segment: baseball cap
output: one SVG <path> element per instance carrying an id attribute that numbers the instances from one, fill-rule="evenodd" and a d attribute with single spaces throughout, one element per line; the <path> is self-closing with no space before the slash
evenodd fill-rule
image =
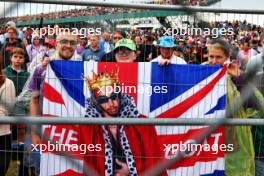
<path id="1" fill-rule="evenodd" d="M 132 40 L 128 39 L 122 39 L 118 41 L 115 45 L 114 51 L 116 51 L 116 49 L 121 47 L 125 47 L 133 51 L 136 51 L 136 46 L 134 42 Z"/>
<path id="2" fill-rule="evenodd" d="M 47 38 L 46 40 L 45 38 L 45 44 L 48 44 L 52 46 L 53 47 L 55 47 L 56 43 L 55 39 L 51 39 Z"/>
<path id="3" fill-rule="evenodd" d="M 8 27 L 10 26 L 15 27 L 16 27 L 16 26 L 15 22 L 11 21 L 8 22 L 4 25 Z"/>

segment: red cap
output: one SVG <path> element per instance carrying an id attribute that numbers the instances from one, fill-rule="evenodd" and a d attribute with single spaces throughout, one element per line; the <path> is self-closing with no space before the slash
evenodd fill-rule
<path id="1" fill-rule="evenodd" d="M 52 46 L 53 47 L 55 47 L 56 42 L 55 39 L 45 39 L 45 44 L 48 44 Z"/>

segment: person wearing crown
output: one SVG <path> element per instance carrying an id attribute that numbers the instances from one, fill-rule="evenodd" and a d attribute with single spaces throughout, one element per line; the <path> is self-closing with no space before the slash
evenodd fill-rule
<path id="1" fill-rule="evenodd" d="M 154 126 L 134 126 L 104 125 L 98 126 L 80 126 L 80 143 L 99 145 L 100 144 L 103 150 L 90 152 L 89 150 L 84 157 L 85 164 L 100 173 L 98 175 L 110 175 L 121 176 L 128 175 L 140 175 L 149 169 L 160 163 L 163 158 L 162 153 L 162 149 L 159 148 L 156 132 Z M 84 79 L 88 85 L 91 95 L 92 96 L 86 100 L 86 118 L 93 118 L 102 117 L 107 118 L 111 117 L 130 118 L 142 118 L 137 109 L 132 97 L 120 91 L 119 74 L 118 68 L 110 73 L 106 71 L 98 74 L 93 73 L 93 78 L 84 77 Z M 167 175 L 164 173 L 160 175 Z"/>

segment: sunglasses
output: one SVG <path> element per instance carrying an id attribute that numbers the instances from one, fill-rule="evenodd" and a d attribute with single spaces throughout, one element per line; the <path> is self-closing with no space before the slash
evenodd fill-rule
<path id="1" fill-rule="evenodd" d="M 112 93 L 110 97 L 104 96 L 99 96 L 97 97 L 97 101 L 100 105 L 103 104 L 107 103 L 109 100 L 109 99 L 114 100 L 116 100 L 120 98 L 120 95 L 117 93 Z"/>

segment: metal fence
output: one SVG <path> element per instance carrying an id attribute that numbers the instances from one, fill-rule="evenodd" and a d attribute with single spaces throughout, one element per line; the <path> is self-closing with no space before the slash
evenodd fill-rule
<path id="1" fill-rule="evenodd" d="M 203 144 L 205 139 L 210 136 L 213 132 L 221 126 L 231 126 L 232 129 L 245 128 L 245 126 L 251 126 L 260 131 L 263 129 L 264 122 L 260 116 L 259 119 L 240 119 L 232 118 L 232 114 L 238 110 L 251 96 L 255 89 L 254 77 L 249 77 L 246 85 L 241 92 L 241 101 L 234 100 L 235 103 L 231 105 L 223 118 L 211 119 L 198 119 L 189 117 L 185 119 L 163 118 L 137 119 L 129 118 L 110 118 L 106 120 L 105 118 L 97 118 L 93 119 L 87 118 L 78 118 L 69 116 L 65 118 L 55 118 L 27 117 L 16 114 L 0 118 L 0 124 L 23 124 L 36 131 L 39 131 L 39 127 L 34 125 L 84 125 L 91 126 L 98 125 L 143 126 L 147 125 L 158 128 L 166 128 L 166 126 L 178 127 L 179 129 L 183 128 L 183 132 L 187 129 L 191 129 L 190 126 L 207 126 L 207 128 L 195 137 L 196 144 Z M 210 26 L 209 22 L 223 21 L 227 20 L 231 21 L 235 19 L 240 20 L 248 20 L 251 24 L 264 25 L 264 10 L 232 9 L 225 9 L 205 7 L 193 7 L 162 5 L 137 4 L 97 2 L 77 1 L 71 1 L 43 0 L 39 1 L 33 0 L 24 1 L 18 1 L 15 5 L 11 7 L 12 10 L 17 9 L 17 18 L 18 16 L 20 7 L 23 3 L 39 3 L 39 5 L 32 5 L 37 9 L 31 9 L 31 4 L 29 4 L 30 10 L 29 16 L 34 16 L 35 12 L 42 13 L 55 13 L 62 9 L 64 5 L 68 5 L 75 6 L 75 9 L 80 6 L 96 6 L 108 8 L 109 7 L 135 9 L 147 10 L 170 11 L 179 11 L 185 13 L 180 15 L 168 14 L 172 16 L 159 15 L 157 19 L 152 13 L 147 17 L 141 14 L 143 19 L 155 20 L 163 23 L 162 26 L 168 25 L 167 28 L 177 28 L 178 21 L 183 27 L 185 22 L 189 22 L 188 26 L 196 27 L 201 26 L 205 27 Z M 167 169 L 180 163 L 184 159 L 184 155 L 175 155 L 177 156 L 160 163 L 145 171 L 143 175 L 159 175 Z M 78 171 L 83 170 L 85 175 L 98 175 L 98 173 L 88 166 L 82 168 L 79 162 L 75 160 L 71 153 L 61 151 L 60 155 L 67 158 L 66 165 L 73 165 Z M 14 160 L 24 161 L 21 154 L 29 154 L 22 148 L 20 148 L 20 143 L 13 145 L 12 156 Z M 112 23 L 112 26 L 107 28 L 111 31 L 115 31 L 119 22 L 123 20 L 122 15 L 119 20 L 111 19 L 107 20 L 96 20 L 100 22 L 99 26 L 106 26 L 105 23 Z M 171 171 L 169 175 L 195 175 L 195 169 L 188 169 L 179 171 Z M 18 173 L 19 167 L 14 163 L 12 163 L 9 170 L 8 174 L 13 175 Z M 139 19 L 135 19 L 138 14 L 128 16 L 123 19 L 131 23 L 139 21 Z M 47 170 L 55 170 L 55 167 L 63 167 L 51 158 L 50 162 L 54 161 L 54 168 L 44 168 Z M 69 21 L 70 26 L 86 25 L 88 24 Z M 55 4 L 55 10 L 43 10 L 47 7 L 52 6 L 43 4 Z M 42 135 L 43 139 L 55 144 L 57 142 L 50 140 L 49 136 Z M 186 150 L 183 151 L 175 150 L 174 153 L 183 153 L 188 155 L 190 151 Z M 56 19 L 51 19 L 45 24 L 57 24 Z M 264 108 L 261 103 L 257 108 L 260 112 L 264 112 Z M 43 23 L 40 19 L 36 19 L 35 25 Z M 263 158 L 257 152 L 254 158 Z M 251 160 L 246 156 L 240 156 L 244 160 Z M 1 17 L 6 17 L 7 11 L 5 8 L 4 13 Z M 168 128 L 168 134 L 174 131 Z M 191 158 L 199 158 L 193 154 Z M 14 133 L 22 133 L 16 126 L 18 132 Z M 261 142 L 256 144 L 261 148 Z M 96 25 L 96 21 L 89 24 Z M 31 175 L 35 175 L 33 168 Z M 256 133 L 252 135 L 255 140 Z M 252 134 L 247 134 L 248 139 Z M 70 10 L 70 7 L 66 7 L 66 10 Z M 61 157 L 57 162 L 63 160 Z M 153 158 L 160 157 L 154 155 Z M 211 170 L 214 168 L 212 163 Z M 254 72 L 249 75 L 255 75 Z M 97 156 L 99 158 L 105 156 Z M 76 19 L 73 16 L 73 21 Z M 68 24 L 66 19 L 65 24 Z M 203 166 L 199 165 L 198 168 Z M 26 11 L 29 9 L 23 9 Z M 203 156 L 201 158 L 207 158 Z M 24 168 L 19 168 L 23 170 Z"/>

